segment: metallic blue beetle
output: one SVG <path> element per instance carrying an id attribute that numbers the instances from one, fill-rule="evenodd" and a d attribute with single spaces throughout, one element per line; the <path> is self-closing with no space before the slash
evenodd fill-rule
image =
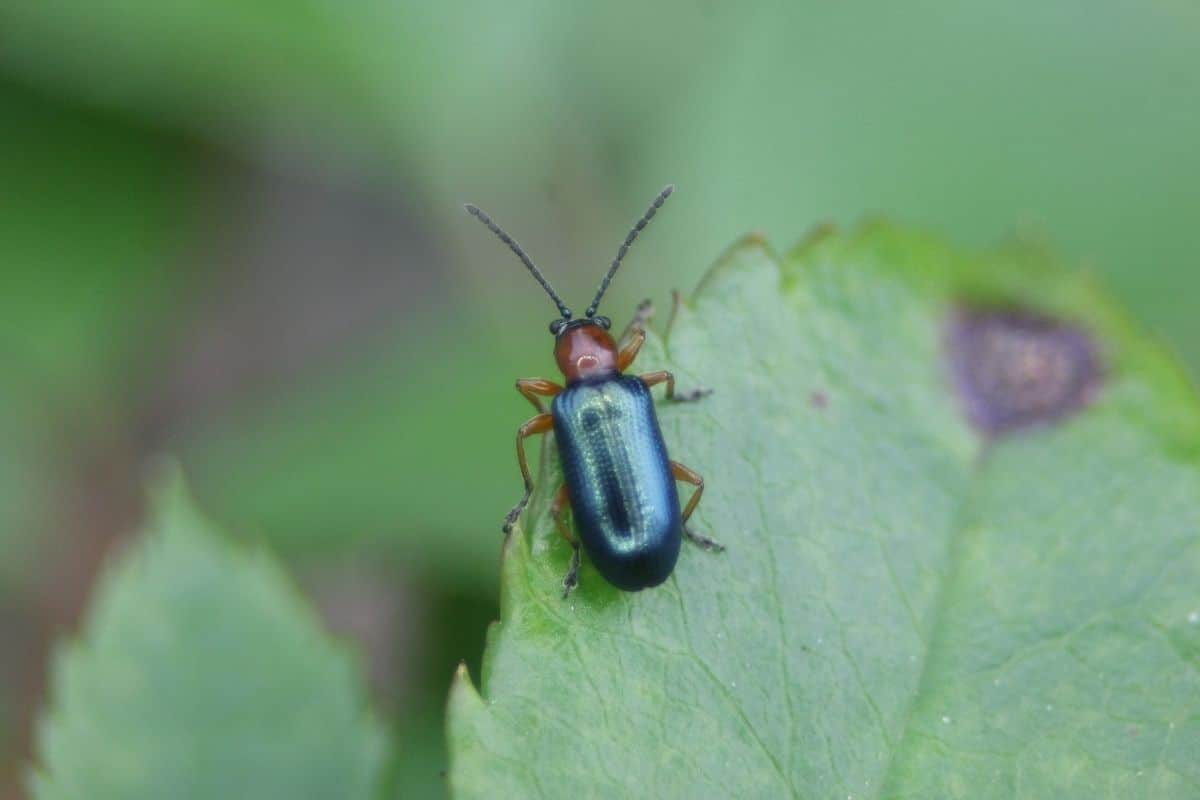
<path id="1" fill-rule="evenodd" d="M 524 439 L 554 430 L 565 482 L 555 494 L 552 509 L 559 531 L 574 549 L 571 567 L 563 582 L 564 598 L 578 584 L 581 545 L 604 578 L 621 590 L 636 591 L 663 583 L 673 572 L 684 536 L 708 550 L 724 549 L 714 541 L 689 531 L 687 522 L 703 494 L 704 480 L 697 473 L 668 457 L 650 392 L 651 386 L 666 382 L 669 401 L 697 400 L 705 391 L 676 396 L 673 375 L 665 370 L 636 376 L 622 374 L 634 361 L 645 339 L 644 324 L 649 315 L 649 302 L 642 304 L 619 349 L 609 332 L 611 321 L 595 312 L 628 249 L 675 188 L 667 185 L 627 235 L 583 318 L 577 320 L 519 245 L 475 205 L 465 207 L 503 241 L 517 255 L 556 304 L 561 315 L 549 325 L 556 338 L 555 358 L 566 380 L 566 387 L 545 379 L 518 379 L 517 388 L 540 412 L 519 429 L 515 446 L 525 486 L 524 495 L 508 514 L 503 527 L 507 534 L 528 502 L 533 486 L 524 447 Z M 679 479 L 696 487 L 686 507 L 681 512 L 675 483 Z M 580 535 L 577 541 L 563 518 L 569 503 Z M 550 413 L 544 407 L 542 397 L 553 397 Z"/>

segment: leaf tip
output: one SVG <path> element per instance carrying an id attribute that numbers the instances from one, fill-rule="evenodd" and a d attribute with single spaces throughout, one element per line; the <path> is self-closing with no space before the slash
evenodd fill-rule
<path id="1" fill-rule="evenodd" d="M 162 461 L 148 482 L 149 510 L 136 538 L 111 558 L 97 582 L 81 631 L 56 647 L 46 705 L 40 714 L 27 783 L 34 798 L 77 796 L 74 786 L 88 785 L 88 796 L 150 796 L 167 780 L 186 786 L 198 767 L 161 757 L 160 741 L 212 754 L 245 780 L 258 782 L 265 797 L 297 780 L 295 774 L 339 788 L 341 797 L 367 797 L 382 775 L 390 748 L 387 731 L 370 711 L 355 659 L 325 634 L 314 613 L 281 565 L 268 551 L 250 551 L 235 544 L 193 504 L 178 462 Z M 253 751 L 239 746 L 238 735 L 277 739 L 283 760 L 253 758 Z M 239 730 L 205 724 L 224 715 L 237 716 Z"/>
<path id="2" fill-rule="evenodd" d="M 147 512 L 142 526 L 144 530 L 167 535 L 185 526 L 170 524 L 176 520 L 186 520 L 190 523 L 199 520 L 200 516 L 190 489 L 183 465 L 174 458 L 164 456 L 151 463 L 147 471 L 145 495 L 147 502 Z"/>
<path id="3" fill-rule="evenodd" d="M 454 766 L 455 758 L 471 748 L 471 744 L 477 739 L 480 724 L 485 724 L 486 703 L 473 683 L 465 663 L 460 662 L 454 674 L 446 704 L 445 725 L 445 732 L 451 755 L 451 775 L 455 774 Z"/>
<path id="4" fill-rule="evenodd" d="M 470 677 L 468 669 L 465 662 L 460 662 L 455 671 L 450 690 L 448 701 L 448 705 L 451 717 L 456 710 L 467 710 L 473 707 L 482 707 L 484 703 L 483 699 Z"/>

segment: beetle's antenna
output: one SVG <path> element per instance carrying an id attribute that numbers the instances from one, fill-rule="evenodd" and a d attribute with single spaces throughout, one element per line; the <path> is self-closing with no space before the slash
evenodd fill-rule
<path id="1" fill-rule="evenodd" d="M 568 319 L 572 318 L 572 313 L 548 282 L 544 276 L 517 242 L 494 222 L 488 215 L 476 206 L 468 203 L 464 206 L 467 212 L 478 219 L 515 253 L 554 302 L 563 318 Z"/>
<path id="2" fill-rule="evenodd" d="M 647 210 L 628 233 L 609 269 L 602 281 L 596 295 L 585 313 L 588 318 L 594 317 L 601 300 L 627 252 L 640 233 L 647 225 L 675 189 L 674 184 L 669 184 L 661 191 Z"/>

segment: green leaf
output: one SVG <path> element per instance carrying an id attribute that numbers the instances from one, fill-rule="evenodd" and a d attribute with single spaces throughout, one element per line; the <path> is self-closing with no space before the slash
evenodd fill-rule
<path id="1" fill-rule="evenodd" d="M 101 6 L 83 6 L 64 0 L 49 0 L 36 8 L 7 6 L 0 10 L 0 19 L 11 34 L 10 46 L 0 57 L 8 69 L 90 102 L 130 108 L 144 117 L 190 125 L 226 138 L 245 137 L 257 128 L 280 132 L 289 121 L 299 128 L 321 124 L 326 134 L 335 134 L 339 113 L 353 119 L 339 128 L 346 137 L 380 136 L 380 106 L 387 107 L 371 77 L 408 62 L 403 46 L 396 55 L 377 51 L 381 27 L 392 20 L 389 13 L 357 3 L 355 15 L 315 2 L 182 2 L 168 10 L 145 0 L 113 0 Z M 404 44 L 394 25 L 389 26 L 394 44 Z M 390 86 L 404 85 L 402 79 L 394 78 Z"/>
<path id="2" fill-rule="evenodd" d="M 752 239 L 733 249 L 705 280 L 693 303 L 680 309 L 665 346 L 648 350 L 638 368 L 671 368 L 682 386 L 709 385 L 716 392 L 703 403 L 659 408 L 671 455 L 707 475 L 695 527 L 728 545 L 719 556 L 686 546 L 674 576 L 660 588 L 632 595 L 613 590 L 585 563 L 580 589 L 566 602 L 558 595 L 569 557 L 548 516 L 548 498 L 560 478 L 553 458 L 544 461 L 535 500 L 505 547 L 501 612 L 485 653 L 481 696 L 461 670 L 450 696 L 448 726 L 452 785 L 458 797 L 594 796 L 940 798 L 1200 796 L 1200 474 L 1197 468 L 1200 417 L 1192 390 L 1174 365 L 1085 282 L 1036 251 L 1016 248 L 984 257 L 966 257 L 931 239 L 878 224 L 851 235 L 820 234 L 783 259 Z M 945 352 L 963 345 L 950 320 L 994 306 L 1022 307 L 1089 331 L 1105 362 L 1082 412 L 1059 403 L 1057 420 L 988 438 L 967 424 Z M 1057 349 L 1054 337 L 1023 339 L 1019 329 L 1004 383 L 985 385 L 984 403 L 1038 401 L 1079 363 Z"/>
<path id="3" fill-rule="evenodd" d="M 50 496 L 64 481 L 66 460 L 57 443 L 70 440 L 75 459 L 81 450 L 106 448 L 127 429 L 132 397 L 145 384 L 142 368 L 158 354 L 158 343 L 170 337 L 148 335 L 162 329 L 187 273 L 175 264 L 189 236 L 189 211 L 179 197 L 191 150 L 178 140 L 98 112 L 67 109 L 35 94 L 0 85 L 0 185 L 5 199 L 0 215 L 0 404 L 0 435 L 0 588 L 30 582 L 39 571 L 29 564 L 49 527 L 60 521 Z"/>
<path id="4" fill-rule="evenodd" d="M 365 707 L 365 694 L 355 660 L 328 639 L 289 580 L 268 553 L 235 548 L 193 510 L 179 479 L 174 479 L 157 497 L 149 530 L 103 579 L 81 639 L 70 644 L 55 659 L 52 687 L 53 705 L 38 734 L 41 768 L 34 780 L 35 797 L 48 798 L 367 798 L 375 796 L 386 751 L 386 736 Z"/>
<path id="5" fill-rule="evenodd" d="M 160 327 L 186 274 L 174 264 L 190 239 L 189 212 L 178 191 L 187 178 L 186 151 L 178 141 L 97 114 L 69 109 L 9 91 L 0 93 L 0 118 L 5 120 L 0 158 L 0 182 L 8 196 L 22 199 L 8 204 L 0 216 L 0 325 L 1 387 L 47 408 L 34 410 L 39 426 L 51 411 L 71 412 L 73 427 L 104 415 L 111 407 L 129 395 L 134 356 L 146 351 L 147 331 Z"/>

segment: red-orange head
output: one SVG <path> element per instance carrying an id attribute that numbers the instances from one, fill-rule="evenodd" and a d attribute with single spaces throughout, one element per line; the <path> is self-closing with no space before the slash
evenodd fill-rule
<path id="1" fill-rule="evenodd" d="M 659 193 L 650 206 L 629 231 L 601 282 L 596 294 L 586 310 L 583 318 L 572 319 L 573 314 L 519 244 L 476 206 L 468 204 L 465 208 L 506 244 L 521 261 L 557 306 L 560 316 L 549 324 L 550 332 L 556 336 L 555 355 L 558 365 L 568 382 L 618 373 L 618 353 L 616 343 L 608 332 L 610 321 L 597 313 L 600 302 L 630 247 L 674 190 L 674 185 L 668 185 Z"/>
<path id="2" fill-rule="evenodd" d="M 556 333 L 555 358 L 560 370 L 569 383 L 590 378 L 606 377 L 617 373 L 618 356 L 617 345 L 608 331 L 607 319 L 599 317 L 576 320 L 560 324 Z"/>

